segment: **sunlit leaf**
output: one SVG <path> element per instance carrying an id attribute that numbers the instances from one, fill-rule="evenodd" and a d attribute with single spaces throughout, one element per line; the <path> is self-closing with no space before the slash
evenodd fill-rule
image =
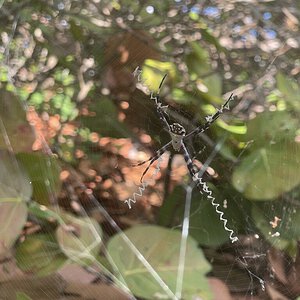
<path id="1" fill-rule="evenodd" d="M 180 104 L 184 104 L 197 103 L 197 97 L 189 93 L 188 93 L 181 89 L 174 88 L 173 90 L 172 88 L 172 99 L 178 103 Z"/>
<path id="2" fill-rule="evenodd" d="M 149 90 L 153 91 L 154 92 L 158 91 L 158 88 L 161 82 L 164 75 L 167 74 L 172 78 L 175 77 L 176 73 L 175 65 L 173 63 L 167 62 L 162 62 L 155 60 L 147 59 L 147 61 L 146 59 L 142 68 L 142 80 Z"/>
<path id="3" fill-rule="evenodd" d="M 224 122 L 223 120 L 219 119 L 217 122 L 218 126 L 228 131 L 229 132 L 236 134 L 242 135 L 246 134 L 247 130 L 247 126 L 245 124 L 237 125 L 230 125 Z"/>
<path id="4" fill-rule="evenodd" d="M 176 230 L 171 230 L 156 226 L 149 226 L 136 226 L 124 232 L 127 236 L 149 264 L 153 267 L 155 271 L 170 289 L 174 293 L 175 293 L 178 276 L 180 247 L 181 245 L 181 232 Z M 111 256 L 122 275 L 127 285 L 134 295 L 148 299 L 156 299 L 160 295 L 166 299 L 170 298 L 164 290 L 161 284 L 156 281 L 145 266 L 141 262 L 131 249 L 130 244 L 125 241 L 119 233 L 109 241 L 108 250 Z M 185 258 L 182 297 L 185 299 L 190 299 L 198 297 L 205 299 L 211 299 L 211 294 L 205 274 L 210 271 L 210 267 L 196 243 L 192 238 L 188 237 Z"/>
<path id="5" fill-rule="evenodd" d="M 36 92 L 32 94 L 30 98 L 30 104 L 36 107 L 38 107 L 42 104 L 44 100 L 44 96 L 43 94 L 39 92 Z"/>
<path id="6" fill-rule="evenodd" d="M 66 262 L 66 257 L 61 251 L 57 242 L 52 234 L 38 234 L 34 235 L 28 236 L 27 237 L 24 242 L 23 242 L 17 247 L 16 256 L 17 264 L 19 268 L 25 272 L 29 272 L 36 275 L 46 275 L 56 271 Z"/>

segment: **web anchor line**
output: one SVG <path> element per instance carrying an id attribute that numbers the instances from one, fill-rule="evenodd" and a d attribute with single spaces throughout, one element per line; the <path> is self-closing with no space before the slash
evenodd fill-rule
<path id="1" fill-rule="evenodd" d="M 198 174 L 195 174 L 192 179 L 193 179 L 202 195 L 204 191 L 207 195 L 207 197 L 210 201 L 213 207 L 215 207 L 215 211 L 219 214 L 219 218 L 223 223 L 223 229 L 229 233 L 229 237 L 232 243 L 237 242 L 239 237 L 233 236 L 235 234 L 233 230 L 227 227 L 227 223 L 228 221 L 227 219 L 223 217 L 225 213 L 220 210 L 219 209 L 220 204 L 215 202 L 216 198 L 211 195 L 213 194 L 212 192 L 207 185 L 207 184 L 205 181 L 204 183 L 201 176 L 200 178 Z"/>

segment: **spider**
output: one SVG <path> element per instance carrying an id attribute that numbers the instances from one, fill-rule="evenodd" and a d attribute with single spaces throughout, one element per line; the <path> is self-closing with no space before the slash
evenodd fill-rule
<path id="1" fill-rule="evenodd" d="M 166 73 L 161 81 L 158 90 L 155 97 L 151 91 L 150 99 L 155 101 L 156 109 L 160 119 L 169 132 L 171 139 L 170 141 L 158 150 L 157 149 L 156 154 L 148 159 L 137 164 L 134 166 L 139 166 L 149 162 L 149 164 L 142 174 L 140 181 L 142 183 L 143 179 L 150 167 L 171 145 L 176 152 L 182 152 L 189 172 L 196 184 L 201 193 L 203 189 L 203 183 L 195 170 L 192 160 L 185 144 L 185 140 L 190 137 L 197 135 L 203 132 L 209 128 L 219 117 L 223 112 L 224 109 L 229 109 L 229 102 L 234 99 L 233 94 L 231 94 L 227 101 L 221 106 L 221 109 L 217 109 L 216 113 L 212 115 L 206 117 L 206 123 L 197 127 L 187 134 L 185 128 L 181 124 L 177 123 L 169 124 L 165 116 L 167 114 L 167 110 L 168 106 L 164 106 L 160 100 L 160 90 L 167 75 Z"/>

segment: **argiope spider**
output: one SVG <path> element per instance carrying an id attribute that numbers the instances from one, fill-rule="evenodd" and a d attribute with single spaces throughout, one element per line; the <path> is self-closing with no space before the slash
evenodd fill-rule
<path id="1" fill-rule="evenodd" d="M 198 177 L 193 164 L 192 160 L 186 147 L 184 141 L 190 137 L 201 133 L 208 129 L 218 118 L 222 114 L 224 109 L 229 109 L 229 102 L 234 99 L 232 93 L 226 102 L 221 106 L 221 109 L 217 109 L 216 113 L 212 115 L 206 117 L 206 123 L 193 129 L 190 133 L 186 134 L 185 128 L 181 124 L 177 123 L 169 124 L 165 116 L 168 106 L 163 106 L 159 95 L 161 87 L 167 75 L 165 74 L 159 86 L 157 94 L 154 97 L 152 92 L 150 98 L 150 99 L 155 101 L 157 113 L 164 126 L 166 126 L 171 137 L 170 141 L 158 150 L 157 150 L 155 155 L 146 160 L 139 163 L 135 166 L 139 166 L 149 162 L 149 164 L 142 174 L 140 181 L 142 182 L 143 178 L 153 163 L 171 146 L 172 146 L 175 151 L 178 152 L 182 151 L 189 172 L 196 184 L 202 194 L 203 188 L 203 184 L 202 179 Z"/>

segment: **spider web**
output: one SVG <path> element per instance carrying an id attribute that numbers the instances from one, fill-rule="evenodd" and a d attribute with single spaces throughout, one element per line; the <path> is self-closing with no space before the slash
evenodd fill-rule
<path id="1" fill-rule="evenodd" d="M 195 217 L 199 218 L 198 212 L 204 211 L 202 203 L 208 203 L 205 195 L 201 196 L 194 186 L 187 173 L 180 155 L 174 155 L 171 161 L 172 154 L 166 153 L 162 158 L 161 165 L 157 164 L 151 169 L 152 182 L 140 190 L 137 184 L 133 190 L 139 193 L 133 206 L 145 198 L 144 193 L 151 189 L 158 199 L 165 198 L 159 184 L 166 184 L 167 179 L 163 179 L 161 168 L 168 171 L 168 164 L 170 160 L 170 177 L 181 176 L 186 178 L 180 190 L 184 198 L 180 200 L 183 209 L 181 217 L 171 228 L 181 230 L 177 278 L 175 291 L 170 288 L 155 269 L 141 253 L 119 225 L 121 217 L 111 216 L 110 211 L 118 210 L 120 206 L 116 203 L 110 203 L 110 209 L 101 204 L 90 189 L 80 179 L 76 179 L 77 187 L 82 190 L 92 208 L 84 206 L 71 191 L 67 197 L 80 217 L 85 218 L 87 227 L 95 242 L 87 245 L 80 239 L 76 239 L 79 248 L 83 249 L 82 253 L 76 252 L 68 253 L 69 258 L 65 265 L 72 262 L 82 265 L 87 258 L 93 263 L 83 268 L 93 279 L 100 278 L 102 283 L 105 278 L 111 283 L 121 289 L 128 295 L 133 299 L 137 299 L 131 291 L 119 267 L 116 265 L 102 242 L 103 238 L 91 218 L 91 213 L 95 216 L 101 216 L 103 223 L 107 224 L 107 232 L 112 235 L 118 233 L 130 250 L 122 255 L 134 255 L 170 299 L 180 299 L 182 295 L 187 244 L 188 237 L 191 230 L 198 231 L 204 231 L 202 227 L 193 226 L 189 225 Z M 243 292 L 245 296 L 263 295 L 266 289 L 265 280 L 266 276 L 259 266 L 265 264 L 269 249 L 262 241 L 262 235 L 256 227 L 255 222 L 249 214 L 247 210 L 243 211 L 243 205 L 247 205 L 246 201 L 240 197 L 226 199 L 222 194 L 213 192 L 227 221 L 229 226 L 235 230 L 235 219 L 226 216 L 226 208 L 231 205 L 235 205 L 242 214 L 246 225 L 243 232 L 244 236 L 239 236 L 240 247 L 235 247 L 230 242 L 214 251 L 206 250 L 206 256 L 214 266 L 214 275 L 226 282 L 233 292 Z M 219 151 L 226 142 L 226 136 L 213 141 L 206 133 L 198 138 L 201 142 L 193 140 L 187 145 L 195 157 L 202 161 L 200 174 L 204 176 L 205 170 L 217 173 L 218 167 L 222 167 L 223 161 Z M 111 270 L 95 259 L 91 253 L 91 251 L 101 243 L 102 250 L 109 259 Z M 48 171 L 50 179 L 55 177 L 51 170 L 53 152 L 47 142 L 42 140 L 42 150 L 47 156 Z M 52 212 L 54 216 L 59 216 L 63 212 L 57 201 L 57 197 L 51 189 L 52 185 L 46 182 L 45 186 L 49 188 L 48 192 L 52 197 Z M 287 207 L 285 202 L 278 207 L 282 214 L 273 216 L 281 219 L 288 218 L 298 209 L 293 206 Z M 149 131 L 155 130 L 162 141 L 167 137 L 167 133 L 157 125 L 147 119 Z M 1 121 L 1 132 L 8 150 L 13 153 L 10 137 L 6 129 L 6 124 Z M 170 115 L 181 123 L 187 114 L 178 106 Z M 11 160 L 16 172 L 23 174 L 22 168 L 12 155 Z M 276 246 L 278 237 L 276 230 L 271 232 L 270 244 Z M 45 258 L 52 255 L 51 249 L 43 247 L 40 254 Z M 269 72 L 277 57 L 269 59 L 269 65 L 263 72 L 263 76 Z M 7 66 L 11 66 L 8 42 L 5 52 Z M 227 265 L 218 264 L 218 256 L 224 257 Z M 55 291 L 51 289 L 45 292 L 45 296 L 55 295 Z M 142 104 L 145 110 L 145 116 L 150 110 L 149 105 Z M 271 281 L 274 276 L 274 270 L 268 270 Z M 163 210 L 159 216 L 163 219 L 168 219 Z M 269 219 L 276 223 L 275 229 L 282 224 L 274 219 Z M 14 31 L 17 25 L 16 19 L 10 39 L 14 36 Z M 138 157 L 139 150 L 135 149 L 132 155 Z M 66 221 L 60 220 L 60 225 L 67 227 Z M 284 257 L 286 264 L 291 265 L 293 262 Z M 240 151 L 238 158 L 242 157 L 246 149 Z M 275 212 L 275 205 L 270 205 L 270 210 Z M 204 143 L 208 145 L 204 148 L 197 145 Z M 137 141 L 135 148 L 143 147 Z M 157 177 L 161 178 L 161 183 L 155 181 Z M 247 147 L 251 147 L 250 140 Z M 230 189 L 230 182 L 226 184 Z M 213 168 L 208 169 L 213 163 Z M 67 293 L 64 299 L 68 299 Z M 196 208 L 192 209 L 193 204 Z M 221 228 L 223 225 L 220 220 Z M 63 270 L 61 274 L 65 274 Z"/>

